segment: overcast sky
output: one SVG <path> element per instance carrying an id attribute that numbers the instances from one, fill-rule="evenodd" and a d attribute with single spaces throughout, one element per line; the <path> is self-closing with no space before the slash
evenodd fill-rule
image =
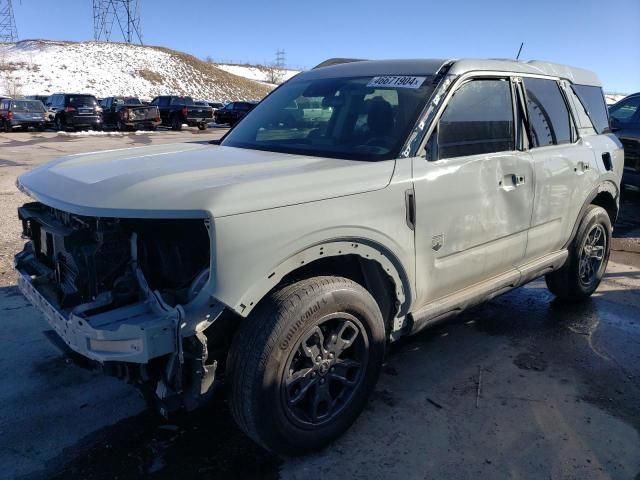
<path id="1" fill-rule="evenodd" d="M 582 67 L 597 72 L 607 91 L 628 93 L 640 91 L 640 0 L 405 0 L 323 0 L 319 2 L 300 0 L 139 0 L 144 43 L 165 46 L 190 53 L 204 59 L 208 56 L 220 61 L 263 63 L 274 61 L 277 48 L 286 50 L 286 64 L 297 67 L 311 67 L 329 57 L 382 58 L 465 58 L 514 58 L 521 41 L 526 42 L 520 59 L 539 59 Z M 26 0 L 13 2 L 20 39 L 93 40 L 92 0 Z"/>

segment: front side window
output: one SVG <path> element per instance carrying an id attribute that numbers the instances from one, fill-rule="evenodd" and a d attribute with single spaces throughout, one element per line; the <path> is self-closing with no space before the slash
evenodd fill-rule
<path id="1" fill-rule="evenodd" d="M 169 103 L 170 99 L 167 97 L 160 97 L 159 99 L 158 106 L 163 107 L 165 107 L 169 105 Z"/>
<path id="2" fill-rule="evenodd" d="M 609 118 L 608 118 L 606 105 L 601 87 L 582 85 L 573 85 L 573 90 L 577 95 L 591 120 L 596 132 L 600 134 L 607 132 L 609 128 Z"/>
<path id="3" fill-rule="evenodd" d="M 246 105 L 251 112 L 228 135 L 221 145 L 228 146 L 324 157 L 372 161 L 393 159 L 397 157 L 417 117 L 434 90 L 433 77 L 408 75 L 388 76 L 377 76 L 291 80 L 277 89 L 255 107 Z"/>
<path id="4" fill-rule="evenodd" d="M 510 82 L 505 79 L 479 79 L 463 84 L 454 94 L 441 117 L 437 129 L 437 158 L 441 159 L 514 150 L 514 122 Z"/>
<path id="5" fill-rule="evenodd" d="M 613 123 L 617 123 L 623 125 L 627 125 L 636 122 L 640 122 L 640 113 L 638 113 L 640 109 L 640 95 L 625 99 L 624 99 L 612 106 L 609 113 Z"/>
<path id="6" fill-rule="evenodd" d="M 562 144 L 571 142 L 571 121 L 569 112 L 563 96 L 556 81 L 536 78 L 523 78 L 526 94 L 528 115 L 533 143 L 533 147 L 539 147 Z"/>

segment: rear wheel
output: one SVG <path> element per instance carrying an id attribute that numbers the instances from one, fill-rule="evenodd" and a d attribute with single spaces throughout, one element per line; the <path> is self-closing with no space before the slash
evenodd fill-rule
<path id="1" fill-rule="evenodd" d="M 56 117 L 55 120 L 55 129 L 58 131 L 64 131 L 65 129 L 61 119 L 61 117 Z"/>
<path id="2" fill-rule="evenodd" d="M 198 129 L 201 130 L 201 131 L 206 129 L 207 128 L 207 124 L 205 123 L 199 123 L 198 125 Z"/>
<path id="3" fill-rule="evenodd" d="M 230 380 L 229 401 L 235 421 L 254 440 L 267 449 L 282 454 L 298 454 L 321 447 L 342 434 L 359 415 L 378 378 L 384 355 L 386 342 L 383 318 L 376 302 L 362 286 L 350 280 L 339 277 L 315 277 L 285 287 L 264 300 L 243 323 L 236 334 L 229 354 L 227 375 Z"/>
<path id="4" fill-rule="evenodd" d="M 546 275 L 545 280 L 550 291 L 560 299 L 572 302 L 578 302 L 586 299 L 597 289 L 604 275 L 610 254 L 611 235 L 612 231 L 611 222 L 607 212 L 601 207 L 594 205 L 590 205 L 585 212 L 575 237 L 569 248 L 569 256 L 565 264 L 561 269 Z"/>
<path id="5" fill-rule="evenodd" d="M 5 133 L 10 133 L 12 130 L 12 125 L 10 120 L 5 120 L 3 124 L 3 129 Z"/>
<path id="6" fill-rule="evenodd" d="M 176 115 L 172 116 L 171 125 L 172 130 L 177 131 L 181 131 L 182 129 L 182 120 Z"/>

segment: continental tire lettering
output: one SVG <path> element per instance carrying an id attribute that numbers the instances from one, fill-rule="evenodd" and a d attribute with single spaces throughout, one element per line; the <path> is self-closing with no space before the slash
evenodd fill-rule
<path id="1" fill-rule="evenodd" d="M 281 350 L 286 350 L 289 348 L 291 340 L 298 330 L 303 327 L 308 320 L 316 313 L 321 309 L 321 304 L 319 300 L 312 305 L 299 317 L 291 328 L 287 332 L 283 341 L 281 342 L 280 347 Z M 327 303 L 325 299 L 322 299 L 321 302 L 325 305 Z"/>

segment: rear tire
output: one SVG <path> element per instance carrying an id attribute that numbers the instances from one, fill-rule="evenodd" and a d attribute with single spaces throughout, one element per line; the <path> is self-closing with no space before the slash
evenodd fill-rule
<path id="1" fill-rule="evenodd" d="M 5 120 L 3 125 L 3 129 L 5 133 L 9 133 L 13 130 L 12 129 L 11 121 L 7 120 Z"/>
<path id="2" fill-rule="evenodd" d="M 281 454 L 299 454 L 322 447 L 343 433 L 359 415 L 376 383 L 384 357 L 386 342 L 384 322 L 377 304 L 368 291 L 353 281 L 339 277 L 315 277 L 284 287 L 261 302 L 235 333 L 229 355 L 226 374 L 229 381 L 229 403 L 234 418 L 242 430 L 265 449 Z"/>
<path id="3" fill-rule="evenodd" d="M 205 123 L 199 123 L 198 125 L 198 129 L 202 131 L 207 129 L 207 124 Z"/>
<path id="4" fill-rule="evenodd" d="M 180 118 L 176 115 L 174 115 L 171 120 L 171 129 L 175 131 L 181 131 L 182 129 L 182 122 Z"/>
<path id="5" fill-rule="evenodd" d="M 578 302 L 586 300 L 598 287 L 605 273 L 610 253 L 612 228 L 610 219 L 607 212 L 601 207 L 594 205 L 589 205 L 582 219 L 574 239 L 569 247 L 569 256 L 564 266 L 558 270 L 549 274 L 545 278 L 548 289 L 559 299 L 569 302 Z"/>

